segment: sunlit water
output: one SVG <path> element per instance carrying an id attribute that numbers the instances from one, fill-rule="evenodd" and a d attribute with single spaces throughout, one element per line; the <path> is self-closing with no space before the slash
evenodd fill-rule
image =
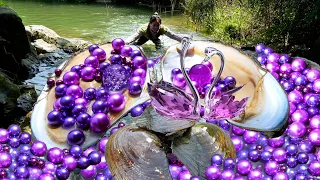
<path id="1" fill-rule="evenodd" d="M 8 5 L 16 11 L 23 21 L 24 25 L 43 25 L 53 30 L 60 36 L 70 38 L 81 38 L 89 41 L 93 43 L 103 44 L 111 41 L 115 38 L 126 38 L 133 34 L 140 26 L 147 23 L 153 12 L 151 8 L 146 8 L 138 6 L 119 5 L 108 3 L 85 4 L 38 1 L 4 0 Z M 161 14 L 163 24 L 169 27 L 173 32 L 185 35 L 189 35 L 193 32 L 196 39 L 200 39 L 200 35 L 196 34 L 188 28 L 185 17 L 181 14 L 176 14 L 172 16 L 170 13 L 166 14 Z M 38 91 L 42 89 L 44 84 L 44 80 L 47 78 L 48 74 L 53 72 L 54 67 L 42 65 L 43 72 L 27 82 L 33 84 L 35 84 Z M 142 46 L 147 57 L 156 57 L 163 54 L 165 51 L 156 51 L 151 41 L 147 42 L 147 44 Z M 166 47 L 178 43 L 162 35 L 161 39 L 164 46 Z"/>

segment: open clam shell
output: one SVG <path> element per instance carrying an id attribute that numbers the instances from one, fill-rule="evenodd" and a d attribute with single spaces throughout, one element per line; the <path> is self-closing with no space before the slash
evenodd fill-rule
<path id="1" fill-rule="evenodd" d="M 47 116 L 49 112 L 53 110 L 53 105 L 56 99 L 55 94 L 54 87 L 50 89 L 46 86 L 40 95 L 31 115 L 31 124 L 32 134 L 35 139 L 41 141 L 45 142 L 48 148 L 57 147 L 62 148 L 68 148 L 69 146 L 67 143 L 67 136 L 70 131 L 76 128 L 65 129 L 61 128 L 63 127 L 55 128 L 50 127 L 47 123 Z M 142 92 L 139 96 L 134 97 L 130 96 L 127 89 L 123 93 L 126 100 L 126 104 L 124 109 L 118 113 L 108 113 L 109 118 L 111 122 L 111 126 L 118 121 L 121 117 L 125 115 L 134 107 L 150 99 L 147 92 L 146 81 Z M 63 75 L 70 70 L 72 66 L 76 65 L 83 64 L 85 58 L 90 55 L 88 51 L 85 51 L 75 56 L 70 60 L 62 64 L 59 68 L 63 70 L 62 74 L 59 77 L 55 77 L 55 80 L 62 79 Z M 97 134 L 92 132 L 89 129 L 88 131 L 84 131 L 86 139 L 82 147 L 86 148 L 95 144 L 104 133 Z M 101 83 L 95 81 L 89 82 L 80 81 L 80 85 L 84 91 L 86 88 L 96 88 L 101 87 Z M 100 48 L 104 49 L 107 54 L 107 58 L 110 57 L 110 53 L 112 49 L 111 44 L 107 44 L 100 47 Z M 88 113 L 92 114 L 91 108 L 93 101 L 88 105 Z M 134 50 L 138 48 L 132 45 L 132 47 Z M 147 74 L 146 80 L 149 78 Z"/>
<path id="2" fill-rule="evenodd" d="M 252 59 L 243 53 L 232 47 L 219 43 L 199 41 L 193 41 L 186 54 L 185 63 L 186 68 L 190 68 L 195 64 L 199 64 L 205 59 L 205 47 L 212 47 L 222 52 L 225 58 L 225 66 L 221 77 L 231 76 L 235 77 L 237 81 L 237 86 L 245 85 L 241 90 L 234 93 L 235 99 L 239 101 L 244 98 L 249 97 L 248 103 L 245 108 L 245 115 L 238 119 L 227 120 L 231 123 L 237 126 L 252 130 L 263 131 L 269 136 L 274 136 L 283 131 L 287 122 L 289 110 L 289 105 L 286 92 L 284 90 L 274 77 L 265 69 L 261 67 L 257 61 Z M 169 48 L 163 57 L 160 65 L 162 73 L 162 81 L 171 82 L 171 70 L 174 68 L 180 68 L 180 44 Z M 213 72 L 218 72 L 220 65 L 219 56 L 214 56 L 209 60 L 213 66 Z"/>
<path id="3" fill-rule="evenodd" d="M 106 158 L 109 167 L 115 179 L 124 180 L 141 180 L 143 179 L 158 180 L 162 179 L 167 180 L 172 180 L 169 169 L 169 164 L 163 147 L 160 139 L 149 131 L 145 130 L 129 125 L 127 125 L 114 133 L 109 139 L 107 144 L 106 153 Z"/>

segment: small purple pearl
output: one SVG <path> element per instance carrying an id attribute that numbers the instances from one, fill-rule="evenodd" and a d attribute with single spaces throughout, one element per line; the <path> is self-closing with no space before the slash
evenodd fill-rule
<path id="1" fill-rule="evenodd" d="M 59 167 L 57 167 L 55 173 L 56 177 L 60 180 L 64 180 L 69 178 L 70 173 L 65 167 L 61 166 Z"/>
<path id="2" fill-rule="evenodd" d="M 62 150 L 56 147 L 54 148 L 49 149 L 48 154 L 47 152 L 47 157 L 48 161 L 53 163 L 56 164 L 60 164 L 62 162 L 63 158 L 63 154 Z"/>
<path id="3" fill-rule="evenodd" d="M 77 163 L 77 166 L 81 169 L 86 169 L 90 164 L 89 159 L 86 157 L 80 157 Z"/>
<path id="4" fill-rule="evenodd" d="M 80 156 L 84 153 L 83 152 L 81 147 L 77 145 L 74 145 L 70 147 L 69 151 L 72 156 L 76 158 L 82 157 Z"/>
<path id="5" fill-rule="evenodd" d="M 13 124 L 9 126 L 8 129 L 9 135 L 14 137 L 20 135 L 21 131 L 21 130 L 20 126 Z M 0 132 L 0 137 L 2 134 L 1 133 L 1 129 Z M 0 141 L 2 144 L 1 140 Z"/>
<path id="6" fill-rule="evenodd" d="M 214 165 L 221 165 L 222 164 L 222 160 L 223 160 L 222 156 L 218 154 L 216 154 L 212 156 L 211 160 L 211 164 Z"/>
<path id="7" fill-rule="evenodd" d="M 22 134 L 21 132 L 19 139 L 20 139 L 20 143 L 23 144 L 29 144 L 31 141 L 31 135 L 29 133 L 23 132 Z"/>

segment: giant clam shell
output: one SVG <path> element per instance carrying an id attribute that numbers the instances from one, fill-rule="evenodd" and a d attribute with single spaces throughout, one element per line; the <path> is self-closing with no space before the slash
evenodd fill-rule
<path id="1" fill-rule="evenodd" d="M 287 123 L 289 109 L 289 105 L 286 93 L 284 90 L 274 77 L 265 69 L 261 67 L 257 61 L 252 59 L 248 56 L 234 48 L 220 43 L 207 42 L 201 41 L 193 41 L 190 48 L 188 50 L 185 59 L 185 64 L 186 68 L 190 68 L 195 64 L 201 63 L 205 57 L 205 47 L 212 47 L 217 49 L 222 52 L 225 58 L 225 66 L 221 77 L 231 76 L 235 77 L 237 81 L 237 86 L 245 85 L 243 88 L 234 94 L 235 99 L 239 101 L 244 98 L 249 97 L 249 99 L 245 109 L 245 115 L 237 120 L 229 120 L 229 122 L 237 126 L 248 129 L 258 131 L 264 131 L 266 135 L 270 137 L 278 135 L 284 130 Z M 153 78 L 153 80 L 159 81 L 160 79 L 167 82 L 171 82 L 171 70 L 174 68 L 180 68 L 180 45 L 169 47 L 160 64 L 157 69 L 162 71 L 161 76 L 158 75 L 157 78 Z M 213 66 L 213 72 L 218 72 L 220 65 L 219 56 L 214 56 L 209 60 Z"/>
<path id="2" fill-rule="evenodd" d="M 47 116 L 49 112 L 53 110 L 53 105 L 56 99 L 55 94 L 54 87 L 50 89 L 46 86 L 38 98 L 38 100 L 33 110 L 31 118 L 31 124 L 32 134 L 36 140 L 45 142 L 48 148 L 57 147 L 62 148 L 68 148 L 69 146 L 67 143 L 67 136 L 70 131 L 76 127 L 69 129 L 64 129 L 61 127 L 57 128 L 53 128 L 47 125 Z M 143 87 L 143 91 L 140 96 L 134 97 L 130 96 L 127 89 L 124 93 L 126 100 L 126 104 L 125 109 L 118 113 L 109 113 L 108 115 L 111 122 L 111 125 L 115 123 L 123 116 L 134 107 L 144 102 L 149 99 L 145 82 L 145 86 Z M 55 80 L 62 79 L 63 75 L 70 70 L 72 66 L 76 65 L 83 64 L 85 58 L 90 55 L 88 51 L 85 51 L 75 56 L 70 60 L 62 64 L 59 68 L 63 70 L 62 74 L 57 78 L 56 76 Z M 89 130 L 84 132 L 86 136 L 85 142 L 81 147 L 86 148 L 96 143 L 103 134 L 97 134 L 92 132 Z M 80 81 L 80 85 L 82 88 L 84 90 L 90 87 L 95 88 L 100 87 L 102 84 L 95 81 L 89 82 Z M 107 44 L 100 47 L 100 48 L 104 49 L 107 55 L 107 58 L 110 57 L 110 53 L 112 49 L 111 44 Z M 88 113 L 92 115 L 91 107 L 94 101 L 92 101 L 88 106 Z M 133 49 L 137 49 L 138 47 L 132 46 Z M 148 79 L 148 76 L 145 78 Z"/>
<path id="3" fill-rule="evenodd" d="M 225 133 L 224 130 L 213 124 L 205 123 L 199 123 L 194 126 L 187 131 L 183 136 L 175 138 L 172 143 L 172 151 L 183 164 L 186 165 L 191 174 L 195 176 L 200 176 L 205 179 L 205 172 L 207 167 L 211 165 L 211 157 L 215 154 L 219 154 L 225 158 L 236 158 L 236 152 L 233 143 L 228 134 Z"/>
<path id="4" fill-rule="evenodd" d="M 124 180 L 141 180 L 143 179 L 158 180 L 162 179 L 167 180 L 172 180 L 171 175 L 169 169 L 169 164 L 167 159 L 166 154 L 159 138 L 155 135 L 148 131 L 129 125 L 127 125 L 114 133 L 109 139 L 107 144 L 106 153 L 106 159 L 110 170 L 112 174 L 115 179 Z"/>

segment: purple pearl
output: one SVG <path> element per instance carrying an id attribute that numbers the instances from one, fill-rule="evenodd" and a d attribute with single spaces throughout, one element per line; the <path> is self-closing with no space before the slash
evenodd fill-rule
<path id="1" fill-rule="evenodd" d="M 302 102 L 303 98 L 303 97 L 302 93 L 296 90 L 291 91 L 288 95 L 288 99 L 290 103 L 291 102 L 295 104 L 297 104 L 301 102 Z"/>
<path id="2" fill-rule="evenodd" d="M 236 79 L 232 76 L 227 76 L 224 80 L 225 85 L 229 87 L 228 88 L 232 89 L 233 88 L 236 86 Z"/>
<path id="3" fill-rule="evenodd" d="M 136 77 L 132 77 L 129 82 L 131 84 L 132 84 L 136 82 L 140 84 L 141 85 L 145 84 L 144 83 L 144 80 L 139 76 L 134 76 Z"/>
<path id="4" fill-rule="evenodd" d="M 55 173 L 56 177 L 60 180 L 63 180 L 68 179 L 68 178 L 70 174 L 70 173 L 65 167 L 61 166 L 59 167 L 57 167 Z"/>
<path id="5" fill-rule="evenodd" d="M 197 176 L 193 176 L 189 179 L 192 180 L 201 180 L 201 177 Z"/>
<path id="6" fill-rule="evenodd" d="M 245 132 L 245 130 L 236 126 L 232 126 L 232 132 L 237 135 L 240 136 L 244 134 Z"/>
<path id="7" fill-rule="evenodd" d="M 90 164 L 89 159 L 86 157 L 80 157 L 77 163 L 77 166 L 81 169 L 86 169 Z"/>
<path id="8" fill-rule="evenodd" d="M 82 148 L 80 146 L 76 145 L 72 145 L 69 150 L 70 153 L 73 157 L 78 158 L 83 154 Z"/>
<path id="9" fill-rule="evenodd" d="M 109 96 L 108 92 L 104 89 L 98 89 L 96 92 L 96 99 L 101 99 L 106 100 Z"/>
<path id="10" fill-rule="evenodd" d="M 3 144 L 8 142 L 9 140 L 9 133 L 6 129 L 0 128 L 0 143 L 2 143 Z"/>
<path id="11" fill-rule="evenodd" d="M 219 167 L 215 166 L 209 166 L 206 170 L 206 171 L 205 175 L 207 179 L 217 179 L 219 178 L 221 173 Z"/>
<path id="12" fill-rule="evenodd" d="M 221 165 L 222 164 L 222 160 L 223 160 L 222 156 L 218 154 L 216 154 L 212 156 L 211 159 L 211 165 Z"/>
<path id="13" fill-rule="evenodd" d="M 286 149 L 287 155 L 291 156 L 295 156 L 297 154 L 298 150 L 297 146 L 296 146 L 292 144 L 291 144 L 287 146 L 286 145 Z"/>
<path id="14" fill-rule="evenodd" d="M 77 115 L 76 122 L 77 125 L 80 129 L 85 130 L 89 129 L 90 125 L 91 116 L 90 115 L 86 113 L 84 113 L 80 114 L 78 117 Z"/>
<path id="15" fill-rule="evenodd" d="M 213 66 L 211 62 L 209 61 L 204 62 L 200 63 L 208 67 L 210 70 L 211 72 L 213 70 Z"/>
<path id="16" fill-rule="evenodd" d="M 138 76 L 142 78 L 145 78 L 146 76 L 146 71 L 144 69 L 138 68 L 139 69 L 135 69 L 132 75 L 134 78 L 134 76 Z"/>
<path id="17" fill-rule="evenodd" d="M 298 59 L 294 59 L 292 62 L 292 70 L 295 71 L 303 71 L 306 67 L 306 63 L 303 59 L 297 58 Z"/>
<path id="18" fill-rule="evenodd" d="M 315 92 L 319 93 L 320 91 L 320 79 L 318 79 L 313 82 L 313 86 L 312 87 Z"/>
<path id="19" fill-rule="evenodd" d="M 263 65 L 267 63 L 267 59 L 265 55 L 259 55 L 257 58 L 257 59 L 260 63 L 261 64 Z"/>
<path id="20" fill-rule="evenodd" d="M 248 130 L 244 133 L 243 137 L 244 141 L 249 144 L 252 144 L 256 142 L 259 136 L 259 135 L 258 133 L 253 131 L 248 131 Z"/>
<path id="21" fill-rule="evenodd" d="M 38 180 L 54 180 L 55 179 L 53 175 L 46 173 L 45 173 L 41 175 L 40 176 Z"/>
<path id="22" fill-rule="evenodd" d="M 309 133 L 308 138 L 312 144 L 316 146 L 320 146 L 320 129 L 315 129 L 313 130 Z"/>
<path id="23" fill-rule="evenodd" d="M 278 172 L 278 174 L 277 172 L 273 178 L 273 180 L 289 180 L 289 178 L 287 174 L 283 172 Z"/>
<path id="24" fill-rule="evenodd" d="M 293 90 L 295 86 L 293 81 L 289 80 L 287 81 L 286 81 L 282 84 L 284 88 L 287 92 L 289 92 Z"/>
<path id="25" fill-rule="evenodd" d="M 76 169 L 77 165 L 77 161 L 76 160 L 73 156 L 69 155 L 65 156 L 63 159 L 63 163 L 62 161 L 63 166 L 64 166 L 70 171 L 74 171 L 72 170 Z"/>
<path id="26" fill-rule="evenodd" d="M 223 165 L 224 169 L 233 169 L 235 167 L 235 163 L 233 159 L 232 158 L 228 158 L 224 160 L 224 164 Z"/>
<path id="27" fill-rule="evenodd" d="M 98 146 L 99 149 L 103 154 L 105 151 L 108 140 L 108 138 L 104 137 L 106 138 L 103 138 L 99 141 Z"/>
<path id="28" fill-rule="evenodd" d="M 131 56 L 132 52 L 132 48 L 129 46 L 125 45 L 125 47 L 124 45 L 122 49 L 121 47 L 120 54 L 125 57 L 130 56 Z"/>
<path id="29" fill-rule="evenodd" d="M 320 129 L 320 115 L 316 115 L 312 117 L 309 121 L 310 128 L 315 129 Z M 310 109 L 309 107 L 308 111 Z"/>
<path id="30" fill-rule="evenodd" d="M 247 175 L 251 170 L 252 166 L 250 162 L 251 161 L 245 160 L 241 160 L 237 162 L 236 168 L 238 173 L 242 175 Z"/>
<path id="31" fill-rule="evenodd" d="M 131 116 L 133 117 L 137 117 L 141 115 L 144 111 L 144 108 L 140 105 L 139 105 L 135 107 L 130 111 Z"/>
<path id="32" fill-rule="evenodd" d="M 303 86 L 307 84 L 307 80 L 306 76 L 302 75 L 298 76 L 295 80 L 295 85 L 298 85 L 296 86 L 301 85 Z"/>
<path id="33" fill-rule="evenodd" d="M 125 98 L 123 94 L 113 94 L 108 98 L 107 103 L 109 107 L 111 112 L 119 112 L 125 108 Z"/>
<path id="34" fill-rule="evenodd" d="M 120 38 L 115 38 L 117 39 L 113 39 L 112 44 L 113 49 L 119 51 L 122 49 L 125 44 L 124 40 Z"/>
<path id="35" fill-rule="evenodd" d="M 297 105 L 297 109 L 300 110 L 305 110 L 305 112 L 308 108 L 308 105 L 305 103 L 301 103 Z"/>
<path id="36" fill-rule="evenodd" d="M 261 54 L 259 53 L 263 53 L 265 48 L 266 48 L 265 45 L 261 44 L 257 44 L 259 45 L 256 45 L 255 49 L 256 53 Z"/>
<path id="37" fill-rule="evenodd" d="M 96 98 L 96 90 L 93 88 L 89 88 L 87 89 L 86 89 L 84 93 L 84 97 L 89 100 L 92 100 Z"/>
<path id="38" fill-rule="evenodd" d="M 279 164 L 278 166 L 277 162 L 273 161 L 268 161 L 265 165 L 264 169 L 266 174 L 267 174 L 271 176 L 275 175 L 277 172 L 279 168 Z"/>
<path id="39" fill-rule="evenodd" d="M 59 111 L 54 110 L 50 112 L 47 117 L 48 121 L 48 123 L 50 126 L 54 126 L 57 127 L 61 125 L 63 116 L 62 115 Z"/>
<path id="40" fill-rule="evenodd" d="M 252 162 L 256 162 L 259 161 L 260 157 L 260 152 L 256 150 L 252 150 L 254 151 L 250 151 L 248 156 L 249 158 Z"/>
<path id="41" fill-rule="evenodd" d="M 60 102 L 61 106 L 67 109 L 69 109 L 73 107 L 74 105 L 74 98 L 71 96 L 63 96 L 60 100 Z"/>
<path id="42" fill-rule="evenodd" d="M 91 54 L 92 56 L 96 56 L 99 62 L 103 62 L 106 58 L 106 54 L 104 50 L 100 48 L 96 48 L 96 50 L 95 48 Z"/>
<path id="43" fill-rule="evenodd" d="M 104 177 L 106 176 L 101 173 L 98 173 L 95 178 L 95 180 L 108 180 L 108 178 L 106 177 Z"/>
<path id="44" fill-rule="evenodd" d="M 294 157 L 288 157 L 286 163 L 288 167 L 292 168 L 296 167 L 298 163 L 297 164 L 297 159 Z"/>
<path id="45" fill-rule="evenodd" d="M 285 54 L 282 54 L 279 59 L 279 63 L 282 64 L 286 63 L 290 63 L 291 59 L 289 55 Z"/>
<path id="46" fill-rule="evenodd" d="M 105 156 L 102 156 L 101 158 L 101 162 L 95 166 L 99 169 L 106 169 L 108 166 L 106 162 Z"/>
<path id="47" fill-rule="evenodd" d="M 107 62 L 102 62 L 102 64 L 101 62 L 99 66 L 100 72 L 104 72 L 104 70 L 111 64 Z"/>
<path id="48" fill-rule="evenodd" d="M 306 134 L 306 130 L 307 130 L 304 124 L 300 122 L 295 122 L 291 124 L 290 125 L 288 129 L 290 130 L 288 132 L 290 136 L 295 137 L 302 137 Z"/>
<path id="49" fill-rule="evenodd" d="M 22 145 L 21 145 L 19 149 L 20 153 L 23 154 L 29 155 L 30 153 L 31 148 L 30 145 L 26 144 Z"/>
<path id="50" fill-rule="evenodd" d="M 81 170 L 80 173 L 82 176 L 82 177 L 87 178 L 92 178 L 96 173 L 96 167 L 91 165 L 92 166 L 89 166 L 85 169 Z"/>
<path id="51" fill-rule="evenodd" d="M 48 161 L 53 163 L 56 164 L 60 164 L 62 162 L 63 158 L 63 153 L 61 149 L 54 147 L 56 148 L 53 148 L 49 149 L 48 154 L 47 152 L 47 157 Z"/>
<path id="52" fill-rule="evenodd" d="M 146 65 L 146 59 L 144 57 L 140 56 L 136 56 L 133 60 L 132 58 L 132 61 L 134 69 L 142 68 L 145 69 Z"/>
<path id="53" fill-rule="evenodd" d="M 270 47 L 266 47 L 265 49 L 264 47 L 263 53 L 266 55 L 268 55 L 274 52 Z"/>
<path id="54" fill-rule="evenodd" d="M 98 100 L 94 102 L 92 106 L 92 111 L 95 113 L 107 113 L 108 111 L 108 105 L 106 101 L 104 100 Z"/>
<path id="55" fill-rule="evenodd" d="M 261 154 L 261 160 L 265 162 L 267 162 L 271 159 L 272 155 L 272 153 L 268 151 L 263 151 Z"/>
<path id="56" fill-rule="evenodd" d="M 320 71 L 316 69 L 310 69 L 307 73 L 306 75 L 308 80 L 310 81 L 308 82 L 313 82 L 318 79 L 320 79 Z"/>
<path id="57" fill-rule="evenodd" d="M 90 121 L 90 127 L 91 131 L 95 132 L 96 133 L 102 133 L 104 132 L 109 128 L 110 124 L 110 120 L 108 116 L 106 115 L 108 114 L 102 113 L 98 113 L 93 115 Z"/>
<path id="58" fill-rule="evenodd" d="M 300 164 L 306 164 L 308 162 L 309 158 L 308 154 L 303 152 L 299 152 L 297 156 L 297 162 Z"/>
<path id="59" fill-rule="evenodd" d="M 141 52 L 138 50 L 133 50 L 131 54 L 131 59 L 133 59 L 137 56 L 141 56 Z"/>
<path id="60" fill-rule="evenodd" d="M 72 67 L 70 71 L 73 72 L 75 72 L 79 77 L 81 74 L 82 67 L 80 65 L 76 65 Z M 80 81 L 80 76 L 79 79 Z"/>
<path id="61" fill-rule="evenodd" d="M 89 46 L 89 52 L 92 53 L 94 49 L 96 49 L 100 47 L 96 44 L 93 44 Z"/>
<path id="62" fill-rule="evenodd" d="M 61 84 L 55 87 L 55 92 L 56 96 L 61 97 L 65 95 L 66 93 L 67 85 L 63 84 Z"/>
<path id="63" fill-rule="evenodd" d="M 236 137 L 232 137 L 232 141 L 234 145 L 236 151 L 238 151 L 242 148 L 243 144 L 242 140 L 238 137 L 234 136 Z"/>
<path id="64" fill-rule="evenodd" d="M 233 180 L 235 177 L 235 172 L 234 172 L 231 170 L 225 170 L 221 173 L 220 178 L 222 180 Z"/>
<path id="65" fill-rule="evenodd" d="M 0 168 L 8 168 L 11 164 L 12 159 L 9 153 L 4 152 L 0 152 Z"/>
<path id="66" fill-rule="evenodd" d="M 309 117 L 308 112 L 304 110 L 296 110 L 292 115 L 292 120 L 293 122 L 297 122 L 306 123 L 308 121 Z"/>
<path id="67" fill-rule="evenodd" d="M 19 139 L 20 139 L 20 143 L 23 144 L 29 144 L 31 141 L 31 135 L 29 133 L 23 132 L 22 134 L 21 132 Z"/>
<path id="68" fill-rule="evenodd" d="M 311 94 L 307 100 L 306 103 L 311 107 L 317 107 L 320 103 L 320 95 L 316 94 Z"/>
<path id="69" fill-rule="evenodd" d="M 258 169 L 253 169 L 253 170 L 249 172 L 248 176 L 248 180 L 253 180 L 262 179 L 262 172 Z"/>
<path id="70" fill-rule="evenodd" d="M 320 162 L 318 161 L 313 161 L 309 164 L 308 171 L 309 173 L 314 176 L 320 176 Z"/>
<path id="71" fill-rule="evenodd" d="M 92 67 L 84 67 L 81 71 L 81 77 L 83 81 L 89 82 L 94 80 L 94 76 L 96 73 L 96 69 Z"/>
<path id="72" fill-rule="evenodd" d="M 269 63 L 266 65 L 266 69 L 271 72 L 278 72 L 280 68 L 280 66 L 276 63 Z"/>
<path id="73" fill-rule="evenodd" d="M 46 144 L 40 141 L 36 141 L 32 143 L 31 148 L 31 153 L 36 156 L 44 156 L 46 153 L 47 149 Z"/>
<path id="74" fill-rule="evenodd" d="M 83 92 L 82 88 L 78 85 L 70 85 L 66 90 L 66 95 L 71 96 L 75 98 L 79 98 L 83 96 Z"/>
<path id="75" fill-rule="evenodd" d="M 283 163 L 285 162 L 287 157 L 286 152 L 285 150 L 281 148 L 278 148 L 274 150 L 273 153 L 273 159 L 278 163 Z"/>
<path id="76" fill-rule="evenodd" d="M 13 124 L 8 127 L 8 131 L 10 136 L 17 136 L 21 133 L 21 129 L 20 126 Z M 1 137 L 3 132 L 2 131 L 1 133 L 2 129 L 0 129 L 0 143 L 4 143 L 6 142 L 2 142 Z"/>
<path id="77" fill-rule="evenodd" d="M 78 105 L 74 106 L 72 110 L 72 115 L 73 113 L 74 117 L 76 117 L 83 113 L 86 113 L 87 109 L 85 106 L 81 105 Z"/>
<path id="78" fill-rule="evenodd" d="M 20 143 L 18 138 L 14 137 L 12 138 L 10 138 L 9 143 L 9 145 L 13 148 L 15 148 L 19 147 Z"/>
<path id="79" fill-rule="evenodd" d="M 68 141 L 68 144 L 71 145 L 82 145 L 85 141 L 85 137 L 84 133 L 80 130 L 73 130 L 71 131 L 70 131 L 67 137 Z"/>
<path id="80" fill-rule="evenodd" d="M 28 171 L 27 167 L 23 166 L 18 166 L 20 167 L 17 167 L 15 171 L 15 175 L 19 178 L 27 179 L 29 176 L 29 169 Z"/>
<path id="81" fill-rule="evenodd" d="M 136 82 L 134 83 L 129 84 L 129 88 L 127 89 L 129 89 L 129 93 L 132 95 L 137 95 L 141 94 L 142 90 L 142 88 L 140 84 Z"/>
<path id="82" fill-rule="evenodd" d="M 97 68 L 99 66 L 99 62 L 96 56 L 88 56 L 85 60 L 84 62 L 85 66 L 89 66 L 95 68 Z"/>
<path id="83" fill-rule="evenodd" d="M 274 63 L 278 63 L 280 57 L 279 54 L 275 53 L 272 53 L 268 55 L 267 58 L 268 63 L 272 63 L 270 62 Z"/>
<path id="84" fill-rule="evenodd" d="M 80 81 L 80 79 L 79 75 L 75 72 L 68 72 L 64 74 L 63 78 L 63 82 L 67 85 L 78 85 Z"/>
<path id="85" fill-rule="evenodd" d="M 100 163 L 101 161 L 101 157 L 100 153 L 96 151 L 91 151 L 93 152 L 89 153 L 88 158 L 90 162 L 91 165 L 96 165 Z"/>
<path id="86" fill-rule="evenodd" d="M 121 64 L 122 62 L 122 57 L 120 55 L 116 54 L 114 55 L 110 58 L 111 65 L 112 64 Z"/>

